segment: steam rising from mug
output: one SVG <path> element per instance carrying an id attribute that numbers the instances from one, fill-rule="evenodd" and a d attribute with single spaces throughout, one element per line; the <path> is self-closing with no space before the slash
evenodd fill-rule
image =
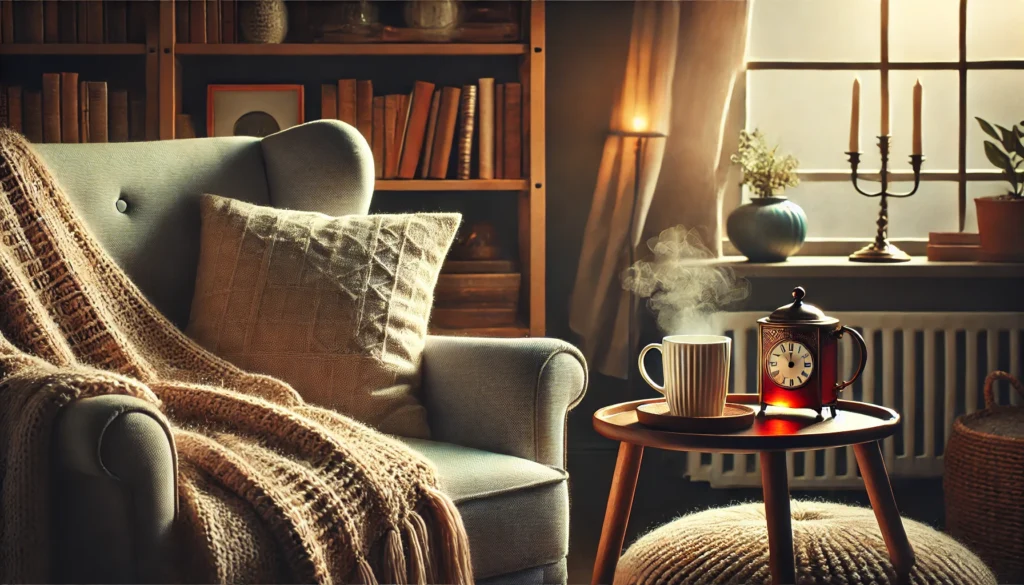
<path id="1" fill-rule="evenodd" d="M 712 323 L 714 315 L 732 303 L 746 299 L 751 291 L 749 282 L 736 276 L 732 269 L 714 264 L 714 254 L 703 244 L 697 230 L 679 226 L 664 230 L 658 237 L 649 239 L 647 243 L 655 258 L 649 261 L 638 261 L 626 271 L 623 286 L 642 298 L 648 298 L 648 305 L 655 314 L 659 328 L 665 334 L 716 334 Z"/>

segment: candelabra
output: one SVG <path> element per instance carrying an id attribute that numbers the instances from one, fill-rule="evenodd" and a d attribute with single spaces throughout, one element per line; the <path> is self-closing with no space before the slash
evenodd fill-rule
<path id="1" fill-rule="evenodd" d="M 875 193 L 869 193 L 861 189 L 858 180 L 858 169 L 861 152 L 847 152 L 851 166 L 851 180 L 857 192 L 867 197 L 880 197 L 880 208 L 876 236 L 873 242 L 849 256 L 850 261 L 889 263 L 910 261 L 910 256 L 888 241 L 888 198 L 906 198 L 915 194 L 920 184 L 920 174 L 924 156 L 920 154 L 910 154 L 910 162 L 913 170 L 914 180 L 913 188 L 909 192 L 903 193 L 889 192 L 888 161 L 891 142 L 891 135 L 878 136 L 878 144 L 881 155 L 880 190 Z"/>

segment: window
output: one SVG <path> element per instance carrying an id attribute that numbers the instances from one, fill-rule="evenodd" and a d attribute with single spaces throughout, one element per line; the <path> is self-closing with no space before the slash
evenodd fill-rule
<path id="1" fill-rule="evenodd" d="M 924 88 L 922 121 L 924 161 L 921 189 L 911 198 L 889 200 L 889 235 L 893 238 L 926 238 L 929 231 L 977 231 L 973 198 L 1006 192 L 997 172 L 988 162 L 983 151 L 983 135 L 974 116 L 1008 127 L 1024 119 L 1024 0 L 752 0 L 746 81 L 746 127 L 760 128 L 771 142 L 778 142 L 800 160 L 802 184 L 786 193 L 807 212 L 810 238 L 866 239 L 874 235 L 879 199 L 857 195 L 849 181 L 848 145 L 852 82 L 857 77 L 861 82 L 860 173 L 877 173 L 880 163 L 876 137 L 880 132 L 881 79 L 889 79 L 892 145 L 890 161 L 896 191 L 909 189 L 910 172 L 912 87 L 919 78 Z M 874 189 L 878 184 L 866 183 L 864 189 Z"/>

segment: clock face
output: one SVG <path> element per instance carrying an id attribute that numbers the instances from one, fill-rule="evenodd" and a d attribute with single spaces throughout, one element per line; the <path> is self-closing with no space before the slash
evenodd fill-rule
<path id="1" fill-rule="evenodd" d="M 801 387 L 807 382 L 814 370 L 814 358 L 808 348 L 800 342 L 789 340 L 783 340 L 772 347 L 768 357 L 766 368 L 772 380 L 779 386 L 786 389 Z"/>

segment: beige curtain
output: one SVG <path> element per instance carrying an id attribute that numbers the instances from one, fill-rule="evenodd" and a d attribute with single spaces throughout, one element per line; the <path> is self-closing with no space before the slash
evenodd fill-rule
<path id="1" fill-rule="evenodd" d="M 635 5 L 625 78 L 611 119 L 612 134 L 606 139 L 570 306 L 570 328 L 580 336 L 580 345 L 592 368 L 608 375 L 625 378 L 633 356 L 629 354 L 628 324 L 630 312 L 629 293 L 622 288 L 622 275 L 628 265 L 629 246 L 633 247 L 639 260 L 644 251 L 638 248 L 645 235 L 678 224 L 704 229 L 710 249 L 720 250 L 720 223 L 722 196 L 729 184 L 727 127 L 731 112 L 735 115 L 734 91 L 743 69 L 746 33 L 747 2 L 738 0 L 698 1 L 669 1 L 639 0 Z M 613 131 L 637 129 L 668 133 L 667 138 L 648 138 L 640 171 L 640 186 L 634 211 L 634 156 L 637 138 L 615 136 Z"/>

